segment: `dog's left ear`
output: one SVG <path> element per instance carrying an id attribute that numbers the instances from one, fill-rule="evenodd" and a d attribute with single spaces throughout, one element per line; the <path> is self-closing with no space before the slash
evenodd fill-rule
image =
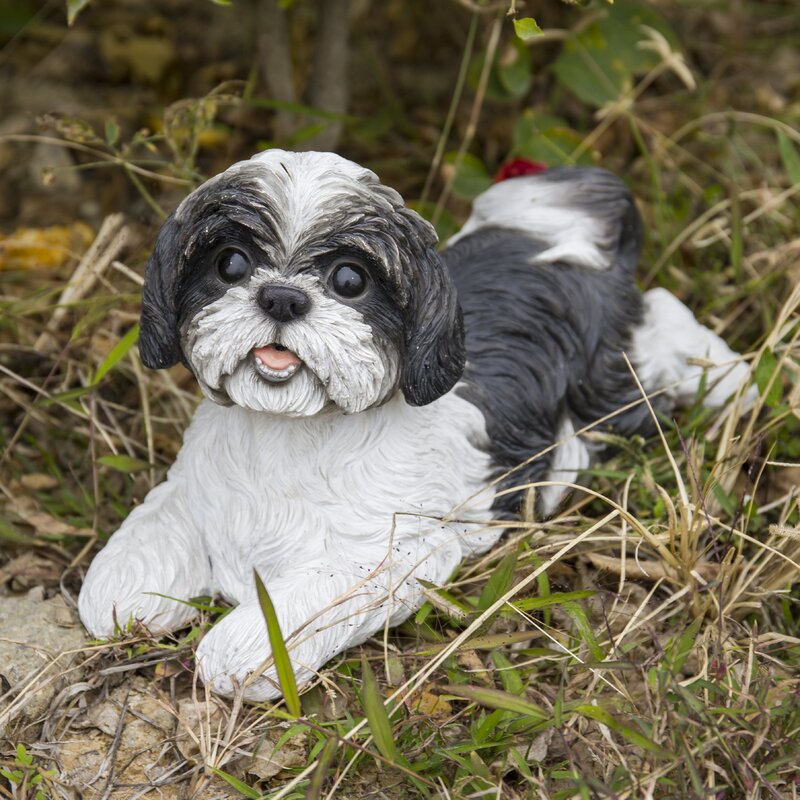
<path id="1" fill-rule="evenodd" d="M 401 378 L 401 389 L 407 402 L 415 406 L 422 406 L 432 402 L 448 392 L 461 377 L 465 363 L 465 352 L 463 318 L 455 287 L 447 267 L 435 249 L 437 239 L 432 227 L 415 212 L 402 208 L 405 244 L 403 280 L 407 300 L 406 321 L 406 356 Z"/>
<path id="2" fill-rule="evenodd" d="M 179 227 L 174 212 L 165 222 L 159 232 L 154 249 L 145 269 L 145 279 L 142 294 L 142 304 L 139 343 L 140 356 L 144 365 L 153 369 L 169 368 L 179 362 L 182 356 L 180 346 L 175 296 L 180 256 Z"/>

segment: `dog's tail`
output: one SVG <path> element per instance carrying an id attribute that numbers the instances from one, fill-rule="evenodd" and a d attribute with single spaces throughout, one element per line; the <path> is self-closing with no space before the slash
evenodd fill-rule
<path id="1" fill-rule="evenodd" d="M 563 262 L 598 271 L 617 268 L 632 274 L 638 262 L 642 245 L 642 223 L 632 195 L 621 180 L 606 170 L 588 167 L 559 167 L 537 174 L 512 178 L 496 184 L 475 199 L 471 215 L 460 232 L 447 241 L 449 246 L 468 234 L 487 227 L 517 230 L 540 242 L 544 249 L 536 255 L 534 263 L 541 264 Z"/>

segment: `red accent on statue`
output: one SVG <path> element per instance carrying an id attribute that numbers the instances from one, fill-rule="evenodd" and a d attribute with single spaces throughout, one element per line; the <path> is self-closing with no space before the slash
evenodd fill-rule
<path id="1" fill-rule="evenodd" d="M 494 177 L 494 182 L 497 183 L 512 178 L 528 175 L 538 174 L 548 169 L 547 165 L 524 158 L 516 158 L 500 166 Z"/>

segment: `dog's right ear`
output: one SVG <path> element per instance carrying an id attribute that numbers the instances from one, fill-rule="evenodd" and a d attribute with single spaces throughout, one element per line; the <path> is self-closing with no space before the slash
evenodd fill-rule
<path id="1" fill-rule="evenodd" d="M 179 262 L 181 256 L 180 247 L 179 226 L 173 213 L 165 222 L 159 232 L 154 249 L 146 266 L 142 300 L 139 346 L 140 355 L 144 365 L 153 369 L 169 368 L 182 359 L 180 345 L 175 296 Z"/>

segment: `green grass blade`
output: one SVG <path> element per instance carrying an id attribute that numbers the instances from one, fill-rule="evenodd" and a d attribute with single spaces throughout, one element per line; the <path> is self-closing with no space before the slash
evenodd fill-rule
<path id="1" fill-rule="evenodd" d="M 100 381 L 104 375 L 112 369 L 130 350 L 137 341 L 139 334 L 139 324 L 137 323 L 128 331 L 112 349 L 97 371 L 92 382 L 94 384 Z"/>
<path id="2" fill-rule="evenodd" d="M 290 713 L 297 717 L 301 715 L 301 708 L 295 676 L 273 604 L 265 586 L 255 568 L 254 575 L 259 603 L 266 622 L 268 635 L 278 679 L 285 702 Z"/>
<path id="3" fill-rule="evenodd" d="M 489 578 L 482 591 L 477 604 L 477 610 L 483 611 L 490 607 L 495 601 L 506 593 L 511 586 L 517 561 L 517 555 L 515 551 L 506 555 L 498 564 Z"/>
<path id="4" fill-rule="evenodd" d="M 207 768 L 216 775 L 224 780 L 245 797 L 251 800 L 261 800 L 263 794 L 242 781 L 224 771 L 209 765 Z"/>
<path id="5" fill-rule="evenodd" d="M 504 647 L 514 644 L 529 641 L 537 636 L 537 632 L 525 631 L 516 631 L 507 633 L 490 634 L 469 639 L 458 646 L 457 651 L 472 650 L 494 650 L 499 647 Z M 451 642 L 447 641 L 421 650 L 414 651 L 413 655 L 420 656 L 433 655 L 450 646 Z"/>
<path id="6" fill-rule="evenodd" d="M 665 658 L 675 673 L 679 673 L 686 659 L 696 644 L 697 637 L 702 623 L 702 618 L 696 618 L 682 634 L 665 648 Z"/>
<path id="7" fill-rule="evenodd" d="M 793 144 L 785 134 L 779 130 L 778 137 L 779 151 L 784 168 L 793 185 L 800 183 L 800 155 Z"/>
<path id="8" fill-rule="evenodd" d="M 625 724 L 607 710 L 599 706 L 584 704 L 576 706 L 573 710 L 583 716 L 594 720 L 604 725 L 617 733 L 629 742 L 650 752 L 665 758 L 670 757 L 670 753 L 652 741 L 648 737 Z"/>
<path id="9" fill-rule="evenodd" d="M 595 661 L 600 662 L 604 659 L 605 655 L 595 636 L 583 607 L 577 601 L 569 601 L 562 604 L 562 608 L 570 617 L 576 626 L 580 639 L 587 645 L 592 656 Z"/>
<path id="10" fill-rule="evenodd" d="M 123 454 L 112 455 L 97 457 L 97 463 L 121 472 L 130 473 L 142 471 L 152 466 L 146 461 Z"/>
<path id="11" fill-rule="evenodd" d="M 499 676 L 506 692 L 519 696 L 524 693 L 524 685 L 521 674 L 519 672 L 501 650 L 496 650 L 492 652 L 492 659 L 498 671 Z"/>
<path id="12" fill-rule="evenodd" d="M 546 710 L 525 698 L 517 696 L 501 690 L 468 685 L 464 686 L 451 686 L 445 687 L 449 693 L 456 696 L 465 698 L 486 707 L 503 710 L 542 721 L 549 719 L 550 715 Z"/>
<path id="13" fill-rule="evenodd" d="M 380 753 L 388 760 L 394 764 L 397 760 L 397 753 L 392 733 L 390 720 L 374 674 L 365 658 L 362 657 L 362 702 L 371 732 Z"/>
<path id="14" fill-rule="evenodd" d="M 510 603 L 514 608 L 520 611 L 525 611 L 544 610 L 556 605 L 564 604 L 570 601 L 578 600 L 593 596 L 598 593 L 594 590 L 580 590 L 572 592 L 565 592 L 549 593 L 545 596 L 539 597 L 529 597 L 511 600 Z M 508 613 L 515 613 L 513 610 Z"/>
<path id="15" fill-rule="evenodd" d="M 304 800 L 318 800 L 321 796 L 324 780 L 328 772 L 334 756 L 338 748 L 339 742 L 335 737 L 330 737 L 324 746 L 319 758 L 316 769 L 314 771 L 305 793 Z"/>

